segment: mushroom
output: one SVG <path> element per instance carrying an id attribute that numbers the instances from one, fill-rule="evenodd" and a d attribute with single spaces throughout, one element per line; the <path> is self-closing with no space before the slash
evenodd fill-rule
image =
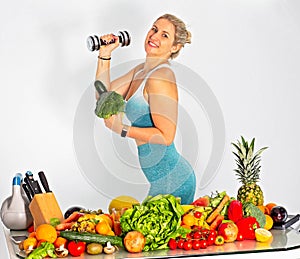
<path id="1" fill-rule="evenodd" d="M 66 248 L 60 247 L 55 249 L 55 254 L 58 258 L 62 258 L 67 257 L 69 252 Z"/>
<path id="2" fill-rule="evenodd" d="M 112 246 L 110 242 L 107 242 L 106 246 L 104 248 L 104 253 L 109 254 L 113 254 L 116 250 L 117 249 L 113 246 Z"/>

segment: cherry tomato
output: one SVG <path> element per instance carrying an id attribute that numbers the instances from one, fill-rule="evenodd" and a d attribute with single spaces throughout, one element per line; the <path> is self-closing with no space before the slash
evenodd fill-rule
<path id="1" fill-rule="evenodd" d="M 34 232 L 34 226 L 32 223 L 28 228 L 27 230 L 29 234 L 30 233 Z"/>
<path id="2" fill-rule="evenodd" d="M 183 248 L 185 250 L 191 250 L 192 248 L 192 241 L 190 240 L 186 240 L 188 241 L 184 241 Z"/>
<path id="3" fill-rule="evenodd" d="M 182 249 L 183 249 L 184 241 L 185 243 L 184 239 L 179 239 L 177 242 L 177 248 Z"/>
<path id="4" fill-rule="evenodd" d="M 171 250 L 175 250 L 177 247 L 177 241 L 175 239 L 171 238 L 168 243 L 168 245 Z"/>
<path id="5" fill-rule="evenodd" d="M 192 244 L 192 248 L 195 250 L 201 249 L 200 248 L 200 240 L 193 240 Z"/>
<path id="6" fill-rule="evenodd" d="M 202 215 L 202 213 L 198 211 L 195 211 L 194 213 L 194 217 L 199 219 Z"/>
<path id="7" fill-rule="evenodd" d="M 86 244 L 85 242 L 81 242 L 81 241 L 78 242 L 74 241 L 70 241 L 68 245 L 68 249 L 70 254 L 75 257 L 79 256 L 85 252 Z"/>
<path id="8" fill-rule="evenodd" d="M 192 239 L 192 235 L 193 234 L 189 233 L 186 235 L 186 239 Z"/>
<path id="9" fill-rule="evenodd" d="M 208 244 L 206 240 L 200 240 L 200 248 L 203 249 L 207 248 L 208 246 Z"/>
<path id="10" fill-rule="evenodd" d="M 208 233 L 209 235 L 210 230 L 206 229 L 202 229 L 201 231 L 203 236 L 207 237 Z"/>
<path id="11" fill-rule="evenodd" d="M 213 245 L 215 242 L 216 236 L 214 235 L 209 234 L 207 240 L 208 245 Z"/>
<path id="12" fill-rule="evenodd" d="M 244 236 L 240 233 L 238 233 L 236 240 L 239 241 L 243 241 L 244 240 Z"/>
<path id="13" fill-rule="evenodd" d="M 199 239 L 203 236 L 202 235 L 200 231 L 195 231 L 193 234 L 193 238 L 195 239 Z"/>
<path id="14" fill-rule="evenodd" d="M 216 237 L 217 235 L 217 231 L 215 230 L 210 230 L 209 235 L 214 236 Z"/>

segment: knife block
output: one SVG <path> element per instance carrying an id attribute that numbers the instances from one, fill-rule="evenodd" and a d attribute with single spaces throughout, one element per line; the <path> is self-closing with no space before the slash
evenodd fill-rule
<path id="1" fill-rule="evenodd" d="M 64 218 L 62 212 L 56 199 L 53 193 L 51 192 L 47 192 L 49 193 L 45 193 L 35 194 L 34 197 L 29 205 L 29 209 L 33 218 L 34 225 L 34 229 L 35 229 L 40 225 L 45 223 L 50 224 L 50 219 L 53 218 L 57 218 L 62 222 Z"/>

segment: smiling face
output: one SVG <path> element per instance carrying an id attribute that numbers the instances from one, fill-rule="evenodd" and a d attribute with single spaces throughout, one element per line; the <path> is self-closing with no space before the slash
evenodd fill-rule
<path id="1" fill-rule="evenodd" d="M 166 19 L 160 19 L 155 22 L 150 30 L 147 35 L 145 41 L 145 49 L 147 57 L 154 57 L 158 58 L 169 59 L 172 53 L 177 52 L 180 47 L 180 45 L 174 45 L 175 30 L 175 26 L 169 21 Z"/>

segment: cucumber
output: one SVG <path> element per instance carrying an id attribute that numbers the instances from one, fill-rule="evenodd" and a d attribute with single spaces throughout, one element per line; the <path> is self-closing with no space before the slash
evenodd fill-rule
<path id="1" fill-rule="evenodd" d="M 110 244 L 112 245 L 116 245 L 122 247 L 123 247 L 123 241 L 121 237 L 117 236 L 102 235 L 98 234 L 90 233 L 86 232 L 66 231 L 60 231 L 60 236 L 65 238 L 69 240 L 73 240 L 82 241 L 88 243 L 97 243 L 104 244 L 108 242 L 112 243 Z"/>

